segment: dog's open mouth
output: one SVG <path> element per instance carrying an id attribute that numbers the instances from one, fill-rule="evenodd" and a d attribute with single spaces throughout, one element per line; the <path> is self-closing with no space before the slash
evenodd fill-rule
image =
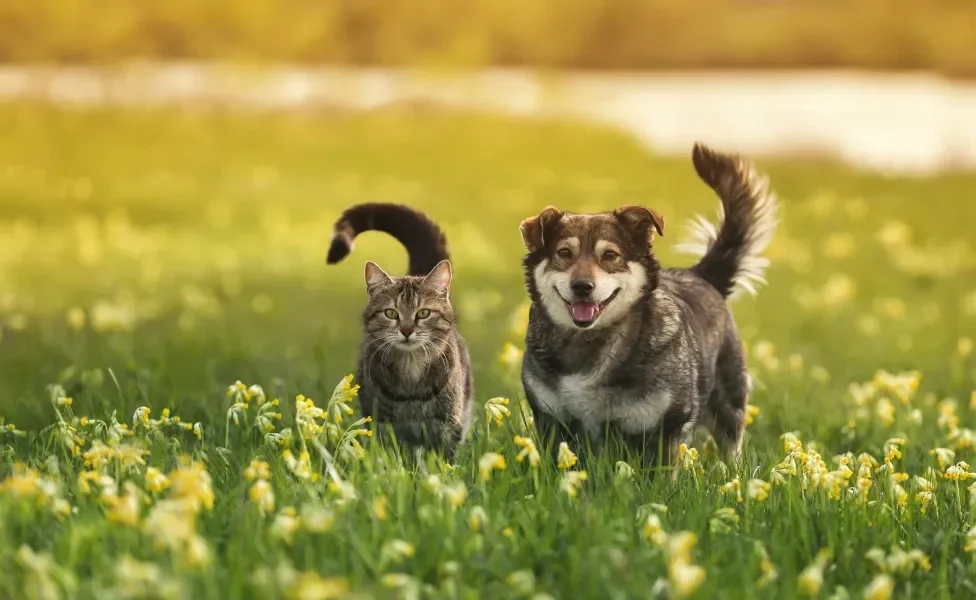
<path id="1" fill-rule="evenodd" d="M 613 301 L 620 291 L 619 287 L 610 296 L 600 303 L 579 301 L 570 302 L 566 302 L 575 325 L 582 328 L 586 328 L 593 324 L 604 308 L 612 301 Z"/>

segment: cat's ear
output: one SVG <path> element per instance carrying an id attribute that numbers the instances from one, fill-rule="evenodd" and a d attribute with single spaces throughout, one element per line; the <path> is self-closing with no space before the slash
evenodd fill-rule
<path id="1" fill-rule="evenodd" d="M 375 263 L 367 260 L 365 267 L 365 279 L 368 292 L 376 288 L 376 287 L 392 283 L 392 280 L 388 274 Z"/>
<path id="2" fill-rule="evenodd" d="M 438 263 L 425 278 L 423 283 L 425 287 L 434 291 L 445 295 L 449 294 L 452 277 L 452 267 L 450 261 L 445 259 Z"/>

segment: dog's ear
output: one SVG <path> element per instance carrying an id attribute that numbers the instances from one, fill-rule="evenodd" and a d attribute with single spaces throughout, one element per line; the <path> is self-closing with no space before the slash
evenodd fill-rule
<path id="1" fill-rule="evenodd" d="M 548 206 L 537 216 L 528 218 L 522 221 L 519 228 L 522 236 L 523 242 L 529 252 L 533 252 L 545 246 L 547 237 L 552 235 L 554 227 L 563 216 L 563 212 L 553 206 Z"/>
<path id="2" fill-rule="evenodd" d="M 614 215 L 635 238 L 643 242 L 652 243 L 655 230 L 659 236 L 663 234 L 665 220 L 662 215 L 648 208 L 636 205 L 625 205 L 615 211 Z"/>

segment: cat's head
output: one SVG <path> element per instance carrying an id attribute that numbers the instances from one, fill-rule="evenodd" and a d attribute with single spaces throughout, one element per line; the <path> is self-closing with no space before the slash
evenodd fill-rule
<path id="1" fill-rule="evenodd" d="M 434 267 L 428 275 L 396 277 L 389 275 L 373 262 L 366 262 L 365 273 L 368 301 L 364 316 L 364 325 L 367 336 L 377 341 L 377 348 L 389 346 L 395 349 L 408 352 L 439 349 L 446 344 L 454 324 L 453 310 L 449 300 L 452 271 L 450 262 L 444 259 Z"/>

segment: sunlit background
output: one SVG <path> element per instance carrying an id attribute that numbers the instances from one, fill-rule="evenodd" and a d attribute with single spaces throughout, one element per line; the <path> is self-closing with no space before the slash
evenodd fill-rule
<path id="1" fill-rule="evenodd" d="M 171 374 L 152 393 L 197 404 L 226 380 L 242 376 L 324 386 L 353 367 L 363 295 L 361 264 L 371 258 L 397 272 L 405 267 L 404 251 L 382 234 L 366 234 L 346 264 L 327 268 L 323 258 L 334 219 L 346 206 L 363 201 L 405 202 L 425 210 L 446 229 L 457 268 L 456 299 L 485 387 L 495 386 L 499 350 L 521 299 L 518 222 L 550 202 L 570 210 L 606 210 L 627 202 L 645 203 L 664 214 L 669 225 L 658 247 L 666 263 L 687 264 L 667 249 L 682 235 L 682 221 L 713 207 L 710 192 L 695 179 L 687 157 L 694 139 L 756 157 L 783 199 L 784 223 L 772 248 L 771 286 L 735 308 L 750 339 L 766 338 L 836 369 L 858 371 L 951 347 L 976 310 L 970 227 L 971 198 L 976 94 L 963 77 L 976 73 L 968 24 L 976 12 L 967 2 L 808 1 L 610 2 L 270 2 L 104 2 L 95 17 L 79 2 L 0 3 L 0 129 L 0 365 L 0 406 L 33 412 L 31 399 L 65 367 L 151 370 L 166 366 Z"/>
<path id="2" fill-rule="evenodd" d="M 518 223 L 550 203 L 571 211 L 609 210 L 631 202 L 652 207 L 667 219 L 656 249 L 665 265 L 690 264 L 671 250 L 697 212 L 713 218 L 716 199 L 694 175 L 689 154 L 694 140 L 753 157 L 780 197 L 782 222 L 769 251 L 768 285 L 733 305 L 758 383 L 756 431 L 779 453 L 778 434 L 791 429 L 828 442 L 834 452 L 880 443 L 925 412 L 925 446 L 947 444 L 935 424 L 937 401 L 956 398 L 964 417 L 974 383 L 973 339 L 976 335 L 976 174 L 975 2 L 945 0 L 543 0 L 373 0 L 312 2 L 301 0 L 101 0 L 0 0 L 0 416 L 28 431 L 53 422 L 47 384 L 62 384 L 80 414 L 111 414 L 126 423 L 137 407 L 170 408 L 224 441 L 227 386 L 242 379 L 289 404 L 298 392 L 326 401 L 339 379 L 354 371 L 364 302 L 363 262 L 372 259 L 394 274 L 406 269 L 404 249 L 383 234 L 365 234 L 344 264 L 324 264 L 333 223 L 344 208 L 365 201 L 403 202 L 424 210 L 446 230 L 455 270 L 453 300 L 474 357 L 479 430 L 488 398 L 521 396 L 516 377 L 526 314 Z M 913 407 L 850 396 L 849 384 L 871 380 L 878 370 L 921 372 L 921 389 Z M 802 549 L 783 570 L 795 574 L 815 550 Z M 371 571 L 350 557 L 355 579 Z"/>

